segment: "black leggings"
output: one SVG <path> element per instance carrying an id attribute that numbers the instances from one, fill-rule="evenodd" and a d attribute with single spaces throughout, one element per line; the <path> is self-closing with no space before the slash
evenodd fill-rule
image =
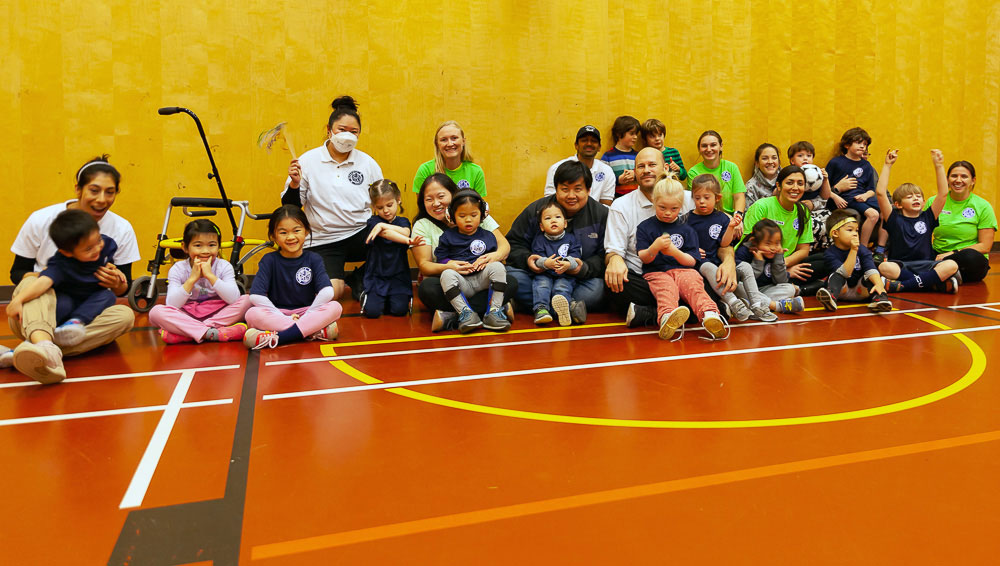
<path id="1" fill-rule="evenodd" d="M 941 259 L 950 259 L 955 261 L 958 265 L 963 284 L 982 281 L 986 276 L 990 269 L 989 260 L 984 254 L 972 248 L 961 249 Z"/>

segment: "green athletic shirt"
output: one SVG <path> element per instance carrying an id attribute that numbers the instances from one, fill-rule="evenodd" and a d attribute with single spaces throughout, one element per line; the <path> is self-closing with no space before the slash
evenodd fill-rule
<path id="1" fill-rule="evenodd" d="M 687 186 L 690 191 L 693 179 L 700 174 L 710 173 L 718 179 L 722 188 L 722 209 L 731 215 L 734 211 L 733 194 L 738 193 L 745 193 L 746 189 L 739 168 L 735 163 L 722 159 L 717 169 L 708 169 L 703 161 L 690 168 L 687 172 Z"/>
<path id="2" fill-rule="evenodd" d="M 978 244 L 978 230 L 982 229 L 997 228 L 997 220 L 994 211 L 989 202 L 977 195 L 972 194 L 965 201 L 954 201 L 949 193 L 941 213 L 938 218 L 939 226 L 934 230 L 932 244 L 935 250 L 940 253 L 961 250 Z M 926 202 L 925 208 L 929 209 L 936 196 Z"/>
<path id="3" fill-rule="evenodd" d="M 813 242 L 812 225 L 811 215 L 807 209 L 805 214 L 806 226 L 799 237 L 797 228 L 798 216 L 794 206 L 791 212 L 782 207 L 777 196 L 772 196 L 755 201 L 748 210 L 744 219 L 744 236 L 743 241 L 747 240 L 755 224 L 762 219 L 771 219 L 777 223 L 782 233 L 782 246 L 787 249 L 785 256 L 791 255 L 799 244 L 809 244 Z"/>
<path id="4" fill-rule="evenodd" d="M 485 198 L 487 194 L 484 173 L 482 169 L 478 164 L 468 161 L 463 161 L 459 168 L 452 170 L 446 170 L 445 173 L 458 185 L 459 189 L 472 189 Z M 435 162 L 433 159 L 422 164 L 418 169 L 414 179 L 412 188 L 413 192 L 418 193 L 422 184 L 426 178 L 435 173 Z"/>

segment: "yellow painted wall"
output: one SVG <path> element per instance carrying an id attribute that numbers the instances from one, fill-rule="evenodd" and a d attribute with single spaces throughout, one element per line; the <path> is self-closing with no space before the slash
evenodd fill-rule
<path id="1" fill-rule="evenodd" d="M 260 131 L 287 120 L 300 148 L 321 144 L 331 99 L 348 92 L 360 100 L 364 131 L 358 146 L 376 158 L 387 177 L 409 185 L 418 165 L 433 156 L 431 137 L 440 121 L 459 120 L 486 175 L 492 209 L 504 227 L 542 189 L 546 168 L 571 153 L 575 129 L 588 122 L 600 127 L 610 148 L 610 125 L 617 114 L 660 118 L 668 125 L 667 142 L 679 148 L 687 165 L 696 163 L 696 136 L 709 127 L 723 133 L 725 155 L 750 175 L 753 149 L 764 140 L 784 148 L 802 138 L 818 146 L 817 162 L 826 163 L 844 129 L 860 124 L 872 134 L 875 168 L 888 146 L 902 149 L 892 182 L 912 181 L 933 190 L 929 148 L 940 147 L 948 160 L 969 159 L 978 169 L 977 192 L 998 208 L 996 184 L 1000 119 L 1000 4 L 949 0 L 779 2 L 775 0 L 635 2 L 513 1 L 433 2 L 409 0 L 346 2 L 295 0 L 193 3 L 148 1 L 15 1 L 0 6 L 0 115 L 6 134 L 0 137 L 7 206 L 0 207 L 5 249 L 30 211 L 72 196 L 74 171 L 92 155 L 108 152 L 125 177 L 115 211 L 132 221 L 147 260 L 169 196 L 216 196 L 206 157 L 192 122 L 185 115 L 158 117 L 158 106 L 179 105 L 193 109 L 203 119 L 230 197 L 250 200 L 255 210 L 276 208 L 289 157 L 279 150 L 268 154 L 254 145 Z M 1 255 L 4 283 L 12 256 Z M 415 212 L 413 195 L 403 200 L 409 215 Z M 248 234 L 262 237 L 264 230 L 256 226 Z"/>

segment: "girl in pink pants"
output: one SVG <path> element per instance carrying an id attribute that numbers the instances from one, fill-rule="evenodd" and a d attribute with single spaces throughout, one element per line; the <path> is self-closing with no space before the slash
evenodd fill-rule
<path id="1" fill-rule="evenodd" d="M 242 296 L 236 283 L 232 264 L 218 257 L 221 241 L 221 234 L 218 227 L 210 220 L 198 219 L 187 224 L 184 231 L 182 249 L 189 259 L 174 264 L 169 272 L 166 305 L 155 305 L 149 314 L 150 322 L 161 329 L 160 334 L 165 343 L 172 344 L 189 342 L 242 340 L 247 327 L 241 321 L 250 304 L 248 297 Z"/>
<path id="2" fill-rule="evenodd" d="M 334 291 L 319 254 L 302 249 L 310 231 L 309 222 L 300 208 L 286 204 L 275 211 L 269 221 L 268 231 L 270 239 L 277 245 L 279 251 L 266 254 L 260 262 L 250 292 L 251 307 L 245 315 L 249 326 L 243 341 L 248 348 L 259 349 L 307 339 L 316 340 L 333 340 L 338 336 L 337 322 L 342 312 L 341 305 L 333 299 Z"/>

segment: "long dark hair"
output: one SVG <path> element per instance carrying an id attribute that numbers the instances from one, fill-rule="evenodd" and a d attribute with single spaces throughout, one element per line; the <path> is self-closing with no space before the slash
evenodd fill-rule
<path id="1" fill-rule="evenodd" d="M 420 188 L 417 197 L 417 204 L 418 210 L 417 214 L 413 220 L 414 224 L 421 219 L 426 219 L 443 230 L 447 230 L 449 228 L 447 224 L 439 220 L 428 214 L 424 201 L 425 190 L 432 184 L 436 183 L 440 185 L 450 192 L 453 197 L 460 190 L 454 181 L 444 173 L 434 173 L 425 179 Z"/>
<path id="2" fill-rule="evenodd" d="M 797 236 L 801 237 L 805 229 L 806 221 L 809 216 L 809 212 L 804 205 L 797 201 L 794 203 L 798 222 Z M 788 165 L 780 170 L 776 179 L 776 186 L 780 188 L 784 180 L 791 175 L 796 173 L 804 175 L 804 171 L 801 167 L 793 165 Z"/>

